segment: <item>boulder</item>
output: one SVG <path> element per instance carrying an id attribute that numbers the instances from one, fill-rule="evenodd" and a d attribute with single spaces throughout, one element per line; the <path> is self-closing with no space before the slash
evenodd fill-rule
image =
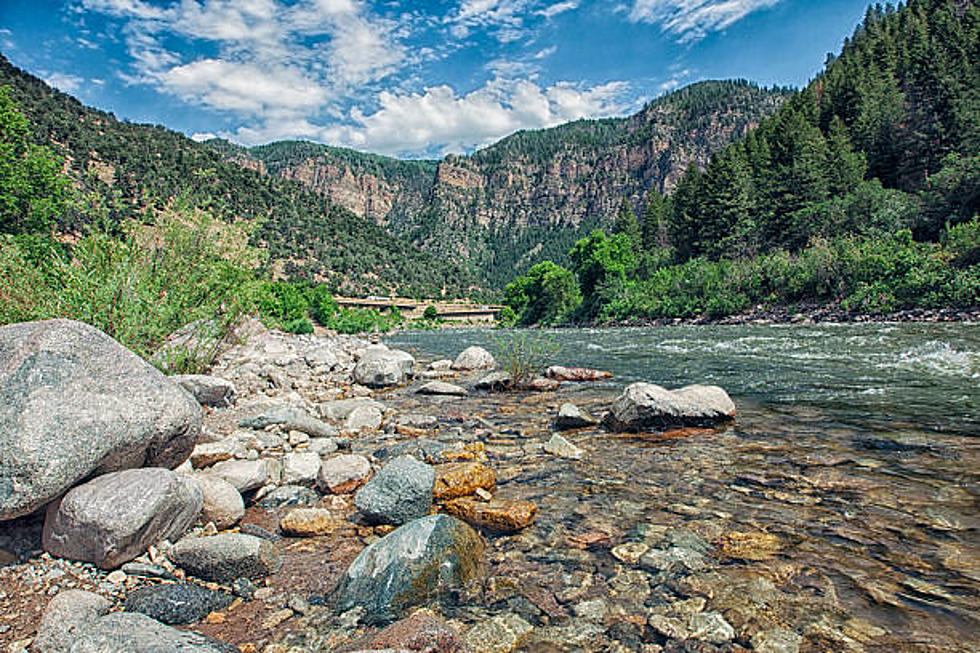
<path id="1" fill-rule="evenodd" d="M 112 569 L 142 554 L 152 544 L 164 539 L 175 539 L 183 535 L 199 516 L 203 502 L 201 491 L 198 485 L 164 468 L 146 468 L 115 472 L 103 475 L 72 489 L 60 500 L 49 505 L 43 529 L 42 538 L 44 550 L 55 556 L 93 563 L 104 569 Z"/>
<path id="2" fill-rule="evenodd" d="M 567 367 L 555 365 L 547 368 L 545 372 L 546 377 L 560 381 L 567 382 L 591 382 L 608 379 L 613 377 L 611 372 L 579 367 Z"/>
<path id="3" fill-rule="evenodd" d="M 648 430 L 660 430 L 673 427 L 708 426 L 734 419 L 736 412 L 736 407 L 726 392 L 718 386 L 693 385 L 671 391 L 659 386 L 647 383 L 635 383 L 628 386 L 616 400 L 604 419 L 606 426 L 616 431 L 633 432 Z"/>
<path id="4" fill-rule="evenodd" d="M 26 515 L 47 504 L 85 478 L 119 470 L 148 466 L 174 468 L 187 459 L 201 431 L 201 407 L 191 396 L 156 369 L 100 331 L 81 322 L 59 319 L 0 326 L 0 521 Z"/>
<path id="5" fill-rule="evenodd" d="M 415 362 L 413 357 L 406 352 L 398 350 L 390 350 L 386 346 L 379 344 L 368 347 L 355 367 L 353 372 L 354 382 L 370 387 L 385 387 L 403 384 L 413 371 Z"/>
<path id="6" fill-rule="evenodd" d="M 202 587 L 191 583 L 168 583 L 164 584 L 144 586 L 128 593 L 125 603 L 125 611 L 144 614 L 167 625 L 186 624 L 202 621 L 211 611 L 226 608 L 234 600 L 231 595 Z"/>
<path id="7" fill-rule="evenodd" d="M 449 359 L 441 359 L 431 362 L 428 366 L 428 370 L 444 372 L 452 370 L 453 361 Z"/>
<path id="8" fill-rule="evenodd" d="M 316 482 L 322 461 L 317 453 L 286 453 L 282 459 L 282 484 L 313 486 Z"/>
<path id="9" fill-rule="evenodd" d="M 579 459 L 583 456 L 584 451 L 570 442 L 559 434 L 553 434 L 551 438 L 543 445 L 543 450 L 552 455 L 572 459 Z"/>
<path id="10" fill-rule="evenodd" d="M 239 491 L 230 483 L 220 476 L 204 473 L 199 473 L 191 477 L 197 484 L 202 494 L 203 500 L 202 516 L 205 521 L 213 522 L 218 529 L 226 529 L 235 525 L 245 514 L 244 501 Z"/>
<path id="11" fill-rule="evenodd" d="M 237 438 L 226 438 L 215 442 L 209 442 L 197 444 L 192 451 L 190 458 L 190 462 L 195 469 L 202 469 L 223 461 L 232 459 L 239 453 L 244 454 L 246 449 Z"/>
<path id="12" fill-rule="evenodd" d="M 452 363 L 451 369 L 465 371 L 481 369 L 492 369 L 496 367 L 496 361 L 489 351 L 479 346 L 472 346 L 463 350 Z"/>
<path id="13" fill-rule="evenodd" d="M 131 612 L 115 612 L 100 617 L 80 629 L 70 649 L 71 653 L 237 653 L 239 648 L 196 633 L 180 630 L 163 624 L 143 614 Z"/>
<path id="14" fill-rule="evenodd" d="M 463 387 L 453 384 L 441 381 L 431 381 L 418 388 L 416 392 L 423 395 L 463 396 L 468 395 L 468 391 Z"/>
<path id="15" fill-rule="evenodd" d="M 376 407 L 364 405 L 356 408 L 350 412 L 345 421 L 342 430 L 346 433 L 359 433 L 363 431 L 375 431 L 380 428 L 382 421 L 382 413 Z"/>
<path id="16" fill-rule="evenodd" d="M 214 376 L 195 374 L 183 374 L 170 377 L 173 381 L 177 383 L 189 393 L 203 406 L 220 407 L 227 407 L 233 405 L 236 399 L 236 388 L 232 382 Z"/>
<path id="17" fill-rule="evenodd" d="M 363 620 L 368 623 L 385 623 L 396 620 L 413 607 L 424 604 L 445 592 L 465 587 L 479 579 L 484 544 L 481 537 L 465 523 L 445 515 L 431 515 L 407 523 L 364 549 L 346 571 L 340 583 L 337 595 L 338 608 L 342 612 L 361 605 L 365 611 Z"/>
<path id="18" fill-rule="evenodd" d="M 335 494 L 346 494 L 352 492 L 366 482 L 372 471 L 371 464 L 365 457 L 355 454 L 343 454 L 321 461 L 317 482 L 320 489 Z"/>
<path id="19" fill-rule="evenodd" d="M 187 537 L 178 542 L 169 550 L 169 556 L 172 562 L 197 578 L 223 583 L 229 583 L 240 577 L 255 579 L 276 573 L 282 565 L 281 555 L 276 546 L 267 540 L 255 536 L 236 533 L 226 533 L 205 537 Z"/>
<path id="20" fill-rule="evenodd" d="M 538 392 L 553 392 L 560 388 L 561 383 L 562 382 L 541 376 L 534 378 L 519 387 L 523 390 Z"/>
<path id="21" fill-rule="evenodd" d="M 366 484 L 358 492 L 355 497 L 355 504 L 370 522 L 384 524 L 399 525 L 428 514 L 431 507 L 435 473 L 432 467 L 415 459 L 411 456 L 400 456 L 387 464 Z"/>
<path id="22" fill-rule="evenodd" d="M 99 595 L 83 590 L 67 590 L 59 593 L 49 601 L 43 613 L 32 650 L 38 653 L 61 653 L 69 650 L 76 637 L 76 631 L 103 615 L 107 614 L 112 605 L 110 601 Z"/>
<path id="23" fill-rule="evenodd" d="M 460 498 L 448 502 L 441 507 L 444 511 L 472 525 L 494 532 L 513 532 L 525 528 L 534 522 L 537 510 L 537 506 L 533 502 L 520 500 L 503 500 L 493 499 L 488 502 L 479 501 L 467 498 Z"/>
<path id="24" fill-rule="evenodd" d="M 512 380 L 511 375 L 503 372 L 493 372 L 486 375 L 477 381 L 474 386 L 478 390 L 492 391 L 499 390 L 504 390 L 508 388 L 512 385 Z"/>
<path id="25" fill-rule="evenodd" d="M 559 430 L 570 430 L 595 426 L 599 421 L 574 404 L 570 403 L 565 403 L 560 406 L 558 415 L 554 421 L 554 427 Z"/>
<path id="26" fill-rule="evenodd" d="M 384 404 L 367 397 L 328 401 L 319 404 L 318 409 L 322 418 L 334 421 L 344 421 L 354 409 L 365 406 L 372 407 L 383 413 L 384 411 Z"/>
<path id="27" fill-rule="evenodd" d="M 231 484 L 242 494 L 259 488 L 266 484 L 270 478 L 269 468 L 265 460 L 227 460 L 216 464 L 209 469 L 209 473 L 222 478 Z"/>
<path id="28" fill-rule="evenodd" d="M 256 429 L 263 429 L 271 425 L 282 425 L 285 429 L 301 431 L 315 438 L 326 438 L 338 436 L 338 432 L 336 428 L 309 415 L 302 409 L 287 405 L 280 405 L 269 409 L 257 415 L 239 421 L 239 426 Z"/>
<path id="29" fill-rule="evenodd" d="M 438 501 L 444 501 L 473 494 L 478 489 L 492 490 L 496 483 L 496 478 L 492 469 L 480 463 L 472 462 L 459 462 L 439 465 L 435 468 L 436 476 L 433 491 L 433 498 Z"/>

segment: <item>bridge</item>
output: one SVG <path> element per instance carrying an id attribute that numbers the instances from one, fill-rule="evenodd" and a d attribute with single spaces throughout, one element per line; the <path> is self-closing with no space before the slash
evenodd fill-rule
<path id="1" fill-rule="evenodd" d="M 335 296 L 335 300 L 341 308 L 363 308 L 379 310 L 387 310 L 394 306 L 408 319 L 417 319 L 422 317 L 425 310 L 430 306 L 435 307 L 439 319 L 450 321 L 482 321 L 491 322 L 496 320 L 499 313 L 504 306 L 461 301 L 450 302 L 434 300 L 417 300 L 406 298 L 373 296 L 365 298 L 352 298 Z"/>

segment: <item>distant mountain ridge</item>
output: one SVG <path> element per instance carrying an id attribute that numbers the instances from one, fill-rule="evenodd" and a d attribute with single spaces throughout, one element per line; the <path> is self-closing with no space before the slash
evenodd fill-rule
<path id="1" fill-rule="evenodd" d="M 548 129 L 518 132 L 469 156 L 450 155 L 441 160 L 401 160 L 301 141 L 280 142 L 246 149 L 221 140 L 209 142 L 224 158 L 272 176 L 299 181 L 325 197 L 443 259 L 466 262 L 476 274 L 497 288 L 533 263 L 546 258 L 562 261 L 571 244 L 594 226 L 608 226 L 624 198 L 639 210 L 650 188 L 662 192 L 672 189 L 690 165 L 706 166 L 712 155 L 739 139 L 778 109 L 791 92 L 784 89 L 764 89 L 743 80 L 701 82 L 668 94 L 652 102 L 635 115 L 625 118 L 581 120 Z"/>

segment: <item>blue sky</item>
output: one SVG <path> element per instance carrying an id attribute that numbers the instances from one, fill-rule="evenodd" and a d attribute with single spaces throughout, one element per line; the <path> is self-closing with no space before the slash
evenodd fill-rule
<path id="1" fill-rule="evenodd" d="M 74 0 L 67 2 L 0 0 L 0 51 L 14 63 L 89 104 L 128 120 L 161 124 L 200 139 L 216 135 L 249 145 L 285 139 L 305 139 L 397 156 L 414 157 L 471 151 L 517 130 L 550 126 L 578 118 L 626 115 L 666 91 L 703 79 L 746 78 L 764 85 L 802 85 L 819 71 L 828 52 L 836 52 L 864 14 L 865 0 L 206 0 Z"/>

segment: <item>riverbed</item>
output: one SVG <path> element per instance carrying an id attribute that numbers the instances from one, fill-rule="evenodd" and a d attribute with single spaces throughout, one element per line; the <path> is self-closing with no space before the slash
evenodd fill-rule
<path id="1" fill-rule="evenodd" d="M 486 420 L 499 435 L 490 443 L 503 497 L 529 499 L 541 506 L 536 524 L 521 534 L 492 540 L 490 579 L 516 577 L 528 591 L 484 596 L 479 611 L 519 610 L 536 625 L 536 650 L 547 650 L 549 627 L 558 648 L 581 638 L 582 651 L 591 649 L 589 637 L 608 638 L 587 625 L 620 619 L 626 632 L 617 641 L 628 649 L 649 639 L 649 624 L 670 642 L 669 631 L 703 623 L 684 614 L 692 599 L 707 599 L 695 612 L 720 614 L 735 628 L 735 643 L 762 650 L 768 642 L 789 642 L 783 650 L 980 651 L 980 325 L 976 324 L 883 324 L 780 326 L 706 326 L 538 331 L 562 346 L 554 362 L 610 370 L 614 379 L 596 384 L 565 384 L 557 393 L 473 397 L 451 403 L 453 412 Z M 546 438 L 557 405 L 569 400 L 600 415 L 616 395 L 633 380 L 673 387 L 703 382 L 724 386 L 740 410 L 733 427 L 677 439 L 610 434 L 596 427 L 567 436 L 585 452 L 580 461 L 545 456 L 528 443 Z M 414 352 L 423 361 L 452 355 L 473 343 L 497 352 L 506 332 L 477 329 L 400 333 L 386 342 Z M 635 553 L 682 550 L 702 554 L 694 563 L 636 566 Z M 392 401 L 417 402 L 396 392 Z"/>

